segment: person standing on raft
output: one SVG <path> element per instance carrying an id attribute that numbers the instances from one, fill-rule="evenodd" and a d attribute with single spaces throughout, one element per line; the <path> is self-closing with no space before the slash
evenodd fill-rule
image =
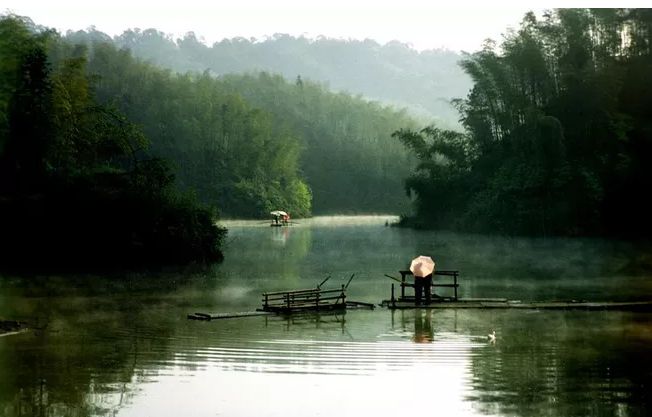
<path id="1" fill-rule="evenodd" d="M 410 270 L 413 274 L 415 278 L 414 282 L 415 294 L 415 301 L 416 305 L 420 305 L 422 302 L 423 294 L 425 291 L 425 301 L 426 305 L 431 303 L 432 297 L 431 289 L 433 276 L 435 269 L 435 263 L 430 257 L 424 256 L 420 256 L 412 260 L 410 267 Z"/>

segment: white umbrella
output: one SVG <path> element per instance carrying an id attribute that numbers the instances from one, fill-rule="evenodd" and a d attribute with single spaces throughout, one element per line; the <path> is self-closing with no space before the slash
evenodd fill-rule
<path id="1" fill-rule="evenodd" d="M 277 216 L 287 216 L 287 213 L 285 211 L 278 210 L 270 212 L 271 215 L 276 217 Z"/>
<path id="2" fill-rule="evenodd" d="M 435 263 L 431 257 L 425 256 L 418 256 L 417 258 L 413 259 L 410 266 L 410 270 L 414 275 L 416 277 L 424 277 L 433 273 L 435 269 Z"/>

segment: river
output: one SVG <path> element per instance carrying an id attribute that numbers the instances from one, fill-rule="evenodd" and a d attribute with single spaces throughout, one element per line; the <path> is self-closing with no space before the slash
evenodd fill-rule
<path id="1" fill-rule="evenodd" d="M 347 292 L 348 299 L 376 303 L 389 296 L 391 280 L 383 276 L 405 268 L 415 255 L 432 255 L 439 269 L 458 269 L 461 274 L 460 297 L 503 297 L 522 300 L 636 300 L 652 298 L 650 247 L 624 242 L 588 239 L 530 239 L 407 230 L 384 226 L 389 216 L 336 217 L 305 219 L 290 227 L 272 229 L 266 222 L 230 221 L 224 263 L 208 267 L 166 268 L 156 271 L 73 276 L 0 274 L 0 318 L 28 320 L 35 330 L 0 338 L 0 416 L 336 416 L 394 416 L 406 413 L 453 416 L 645 416 L 652 413 L 652 314 L 627 312 L 468 310 L 425 311 L 353 310 L 341 315 L 267 316 L 201 322 L 186 320 L 187 313 L 245 311 L 259 307 L 263 291 L 313 287 L 330 275 L 325 287 L 339 287 L 355 274 Z M 495 330 L 496 343 L 488 341 L 486 335 Z"/>

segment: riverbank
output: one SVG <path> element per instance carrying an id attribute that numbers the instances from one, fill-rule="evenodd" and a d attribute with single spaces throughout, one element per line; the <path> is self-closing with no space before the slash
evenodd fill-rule
<path id="1" fill-rule="evenodd" d="M 25 323 L 13 320 L 0 320 L 0 337 L 18 333 L 22 331 L 26 330 Z"/>
<path id="2" fill-rule="evenodd" d="M 140 187 L 133 187 L 128 178 L 124 180 L 115 175 L 112 183 L 107 184 L 94 179 L 71 184 L 55 184 L 40 192 L 9 195 L 0 195 L 0 229 L 4 232 L 0 243 L 0 262 L 3 270 L 28 272 L 89 271 L 192 263 L 197 262 L 213 263 L 223 260 L 221 245 L 227 229 L 216 226 L 214 212 L 173 191 L 145 193 Z"/>

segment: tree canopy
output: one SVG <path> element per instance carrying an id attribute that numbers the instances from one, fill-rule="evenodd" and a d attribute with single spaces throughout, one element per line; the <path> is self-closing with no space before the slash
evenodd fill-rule
<path id="1" fill-rule="evenodd" d="M 652 208 L 643 195 L 652 184 L 650 149 L 652 142 L 652 93 L 647 74 L 652 73 L 652 13 L 646 9 L 562 9 L 548 12 L 539 20 L 532 12 L 525 16 L 519 29 L 508 34 L 500 46 L 488 41 L 483 50 L 465 57 L 461 64 L 475 85 L 467 98 L 457 101 L 465 131 L 462 135 L 430 128 L 421 131 L 399 130 L 394 135 L 412 149 L 421 162 L 407 183 L 407 188 L 417 195 L 416 216 L 409 221 L 426 226 L 540 235 L 557 234 L 619 234 L 644 235 L 652 230 L 649 213 Z"/>
<path id="2" fill-rule="evenodd" d="M 152 152 L 172 160 L 178 168 L 178 178 L 183 187 L 195 190 L 202 201 L 217 205 L 226 217 L 260 217 L 275 209 L 284 209 L 298 216 L 306 216 L 312 213 L 393 212 L 406 211 L 408 200 L 401 195 L 401 180 L 409 171 L 409 157 L 403 148 L 390 139 L 390 132 L 401 126 L 415 126 L 414 121 L 404 112 L 344 93 L 334 93 L 324 86 L 298 76 L 288 80 L 280 75 L 267 73 L 216 75 L 212 71 L 177 73 L 156 67 L 133 57 L 129 51 L 105 42 L 105 38 L 89 34 L 87 38 L 101 40 L 90 44 L 89 72 L 98 78 L 97 95 L 102 102 L 114 105 L 142 127 L 151 142 Z M 82 32 L 67 35 L 68 40 L 84 40 Z"/>
<path id="3" fill-rule="evenodd" d="M 148 141 L 140 128 L 114 107 L 100 104 L 95 98 L 95 80 L 88 76 L 86 49 L 61 42 L 56 33 L 34 27 L 30 21 L 13 16 L 0 17 L 0 137 L 0 228 L 3 232 L 0 241 L 0 258 L 5 266 L 11 263 L 43 266 L 117 266 L 157 262 L 183 262 L 221 259 L 220 244 L 225 231 L 215 226 L 213 212 L 199 206 L 189 197 L 178 193 L 173 186 L 174 176 L 167 162 L 148 153 Z"/>

